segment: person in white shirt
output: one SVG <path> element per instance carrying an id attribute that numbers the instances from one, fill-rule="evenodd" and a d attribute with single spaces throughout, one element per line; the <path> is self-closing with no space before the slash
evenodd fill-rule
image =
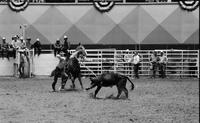
<path id="1" fill-rule="evenodd" d="M 139 57 L 138 52 L 135 52 L 133 58 L 133 62 L 134 68 L 135 78 L 139 79 L 139 74 L 138 74 L 140 63 L 140 55 Z"/>
<path id="2" fill-rule="evenodd" d="M 23 37 L 20 37 L 19 49 L 22 50 L 24 50 L 26 47 L 26 43 Z"/>
<path id="3" fill-rule="evenodd" d="M 126 62 L 125 65 L 126 68 L 125 69 L 127 74 L 132 74 L 132 72 L 131 72 L 133 67 L 132 62 L 131 62 L 133 58 L 132 54 L 130 52 L 128 48 L 126 51 L 126 54 L 124 56 L 124 61 Z"/>
<path id="4" fill-rule="evenodd" d="M 166 72 L 165 74 L 166 69 L 166 65 L 168 60 L 166 54 L 165 56 L 163 51 L 161 51 L 161 54 L 159 58 L 159 65 L 160 73 L 160 77 L 165 78 L 166 76 Z"/>
<path id="5" fill-rule="evenodd" d="M 19 45 L 18 36 L 17 35 L 12 38 L 11 46 L 13 49 L 13 57 L 16 58 L 17 56 L 16 57 L 16 52 L 19 48 L 18 43 Z"/>
<path id="6" fill-rule="evenodd" d="M 16 50 L 18 49 L 18 40 L 17 36 L 14 36 L 12 42 L 11 43 L 13 48 Z"/>

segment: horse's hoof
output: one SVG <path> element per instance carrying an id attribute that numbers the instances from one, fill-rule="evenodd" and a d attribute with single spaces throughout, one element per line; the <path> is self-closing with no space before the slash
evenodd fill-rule
<path id="1" fill-rule="evenodd" d="M 59 91 L 64 91 L 65 89 L 66 88 L 59 87 Z"/>
<path id="2" fill-rule="evenodd" d="M 66 89 L 63 88 L 59 89 L 59 91 L 66 91 L 64 90 Z"/>
<path id="3" fill-rule="evenodd" d="M 75 89 L 75 86 L 73 85 L 69 86 L 73 89 Z"/>

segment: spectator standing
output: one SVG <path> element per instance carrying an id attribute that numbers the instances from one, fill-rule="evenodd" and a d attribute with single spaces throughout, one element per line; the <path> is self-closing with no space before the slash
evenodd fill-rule
<path id="1" fill-rule="evenodd" d="M 62 45 L 59 39 L 57 39 L 55 44 L 54 45 L 54 56 L 56 57 L 57 54 L 60 54 L 62 47 Z"/>
<path id="2" fill-rule="evenodd" d="M 139 73 L 138 75 L 139 67 L 141 65 L 140 60 L 140 55 L 139 57 L 138 52 L 135 52 L 133 57 L 133 61 L 134 67 L 135 78 L 139 79 Z"/>
<path id="3" fill-rule="evenodd" d="M 64 44 L 62 50 L 68 58 L 70 55 L 70 51 L 69 51 L 71 47 L 70 42 L 68 42 L 68 37 L 66 36 L 64 36 Z"/>
<path id="4" fill-rule="evenodd" d="M 8 46 L 8 57 L 12 57 L 15 58 L 15 51 L 11 43 L 9 43 Z"/>
<path id="5" fill-rule="evenodd" d="M 19 70 L 18 68 L 19 74 L 19 78 L 24 78 L 24 74 L 25 60 L 25 51 L 19 51 L 20 55 L 19 57 L 20 57 L 19 61 L 20 59 L 19 64 Z"/>
<path id="6" fill-rule="evenodd" d="M 152 73 L 152 78 L 155 78 L 156 77 L 156 73 L 158 65 L 159 57 L 157 56 L 157 52 L 155 51 L 151 54 L 150 61 L 150 69 L 152 70 L 153 74 Z"/>
<path id="7" fill-rule="evenodd" d="M 16 46 L 16 50 L 19 50 L 22 44 L 20 37 L 17 35 L 16 36 L 16 40 L 15 44 Z M 22 37 L 21 36 L 21 38 L 22 38 Z"/>
<path id="8" fill-rule="evenodd" d="M 30 50 L 31 48 L 31 44 L 32 46 L 31 42 L 31 38 L 29 36 L 26 40 L 26 48 Z"/>
<path id="9" fill-rule="evenodd" d="M 18 47 L 17 43 L 18 44 L 17 40 L 17 36 L 15 36 L 12 38 L 11 47 L 13 48 L 13 52 L 12 53 L 14 58 L 16 58 L 16 52 L 18 48 Z"/>
<path id="10" fill-rule="evenodd" d="M 161 54 L 159 58 L 159 62 L 160 76 L 161 78 L 165 78 L 166 76 L 166 72 L 165 74 L 166 70 L 166 65 L 168 60 L 166 55 L 165 55 L 163 51 L 161 51 Z"/>
<path id="11" fill-rule="evenodd" d="M 6 38 L 4 36 L 2 39 L 1 52 L 2 57 L 4 60 L 4 56 L 5 54 L 8 59 L 9 59 L 8 52 L 8 43 L 6 42 Z"/>
<path id="12" fill-rule="evenodd" d="M 125 62 L 126 69 L 125 69 L 127 74 L 132 74 L 132 72 L 131 72 L 133 67 L 132 62 L 131 62 L 133 58 L 132 54 L 130 52 L 128 48 L 126 51 L 125 57 L 124 55 L 124 59 L 126 63 Z"/>
<path id="13" fill-rule="evenodd" d="M 25 49 L 26 47 L 26 42 L 25 42 L 23 37 L 20 37 L 20 40 L 19 49 Z"/>
<path id="14" fill-rule="evenodd" d="M 36 41 L 32 46 L 34 49 L 34 54 L 35 56 L 37 53 L 38 57 L 41 53 L 41 48 L 42 50 L 40 40 L 41 39 L 37 38 Z"/>

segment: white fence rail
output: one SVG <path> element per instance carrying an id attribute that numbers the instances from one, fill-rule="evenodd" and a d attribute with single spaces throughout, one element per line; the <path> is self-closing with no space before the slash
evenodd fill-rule
<path id="1" fill-rule="evenodd" d="M 90 49 L 85 51 L 87 51 L 87 60 L 83 62 L 81 62 L 81 70 L 83 75 L 86 76 L 90 76 L 99 75 L 104 72 L 106 71 L 110 71 L 119 72 L 123 74 L 132 77 L 134 76 L 133 66 L 131 71 L 130 67 L 127 64 L 124 59 L 124 55 L 127 54 L 127 50 L 105 49 Z M 188 77 L 198 77 L 199 79 L 199 50 L 161 50 L 164 51 L 168 58 L 168 61 L 166 71 L 167 76 Z M 53 51 L 50 52 L 52 53 L 44 53 L 39 56 L 35 56 L 33 55 L 29 56 L 32 62 L 30 66 L 30 70 L 32 72 L 28 74 L 43 75 L 49 75 L 59 62 L 57 58 L 53 56 Z M 150 68 L 149 59 L 150 61 L 150 55 L 152 51 L 150 50 L 140 50 L 138 51 L 137 51 L 141 57 L 141 64 L 139 72 L 140 77 L 141 76 L 148 76 L 152 74 Z M 0 76 L 9 76 L 16 75 L 17 70 L 16 66 L 14 67 L 13 68 L 13 63 L 15 66 L 16 60 L 14 59 L 9 61 L 6 59 L 0 59 Z M 134 54 L 132 53 L 136 50 L 130 50 L 129 53 Z M 158 51 L 158 56 L 159 54 L 159 49 Z"/>
<path id="2" fill-rule="evenodd" d="M 131 77 L 135 76 L 132 68 L 131 70 L 124 60 L 124 55 L 128 52 L 125 50 L 105 49 L 99 50 L 100 49 L 97 50 L 87 50 L 88 55 L 87 57 L 87 61 L 83 62 L 81 66 L 83 75 L 88 76 L 93 76 L 94 74 L 98 75 L 105 71 L 113 71 L 122 73 Z M 166 69 L 166 72 L 167 76 L 171 76 L 190 77 L 199 77 L 199 51 L 197 50 L 163 50 L 168 58 L 168 61 Z M 150 50 L 140 50 L 138 51 L 137 51 L 141 57 L 141 64 L 139 72 L 140 77 L 141 76 L 146 76 L 151 75 L 150 64 L 150 55 L 152 51 Z M 130 50 L 129 53 L 132 54 L 136 51 L 134 50 Z M 157 50 L 159 56 L 160 50 Z"/>

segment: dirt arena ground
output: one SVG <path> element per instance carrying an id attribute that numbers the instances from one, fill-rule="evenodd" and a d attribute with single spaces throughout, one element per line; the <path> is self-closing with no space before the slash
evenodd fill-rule
<path id="1" fill-rule="evenodd" d="M 136 87 L 134 91 L 129 91 L 129 100 L 125 99 L 123 94 L 118 100 L 112 98 L 112 96 L 116 96 L 117 92 L 116 87 L 110 88 L 103 88 L 98 95 L 99 99 L 93 99 L 90 95 L 94 92 L 95 88 L 89 91 L 83 91 L 80 89 L 80 85 L 78 81 L 76 81 L 76 85 L 77 89 L 73 91 L 69 89 L 62 92 L 51 92 L 51 85 L 53 78 L 44 77 L 40 77 L 28 79 L 6 78 L 0 77 L 0 123 L 199 123 L 199 84 L 198 79 L 167 79 L 169 80 L 143 78 L 139 80 L 133 80 Z M 84 87 L 89 87 L 89 80 L 86 78 L 83 79 Z M 69 80 L 65 88 L 70 88 L 71 83 Z M 128 83 L 126 87 L 130 89 L 130 83 Z M 60 84 L 60 80 L 56 87 L 58 88 Z"/>

